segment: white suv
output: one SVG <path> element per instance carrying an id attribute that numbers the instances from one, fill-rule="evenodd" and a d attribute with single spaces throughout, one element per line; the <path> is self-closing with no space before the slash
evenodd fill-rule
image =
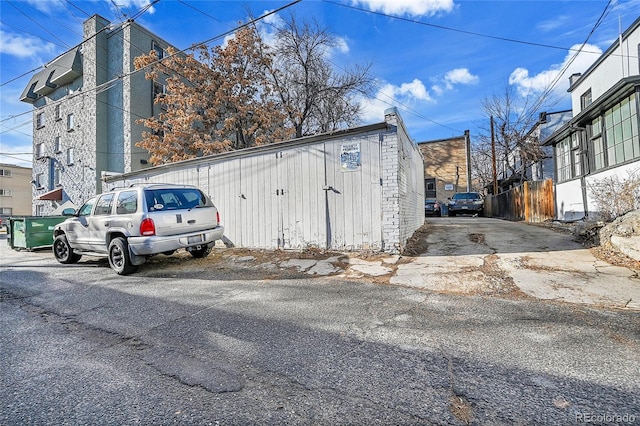
<path id="1" fill-rule="evenodd" d="M 54 228 L 53 253 L 58 262 L 65 264 L 78 262 L 82 255 L 107 256 L 111 267 L 120 275 L 132 274 L 150 256 L 161 253 L 169 255 L 182 248 L 186 249 L 193 257 L 200 258 L 208 255 L 216 241 L 223 238 L 223 229 L 218 211 L 209 198 L 198 187 L 183 185 L 155 184 L 143 184 L 109 191 L 90 199 L 79 210 L 67 209 L 62 214 L 71 216 Z"/>

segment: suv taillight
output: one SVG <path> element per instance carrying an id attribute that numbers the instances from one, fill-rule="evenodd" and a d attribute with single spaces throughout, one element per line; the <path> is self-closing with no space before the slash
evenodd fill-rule
<path id="1" fill-rule="evenodd" d="M 141 222 L 140 227 L 140 234 L 144 236 L 151 236 L 155 235 L 155 225 L 152 219 L 150 218 L 146 218 Z"/>
<path id="2" fill-rule="evenodd" d="M 218 225 L 220 222 L 220 215 L 218 211 L 216 211 L 216 218 Z"/>

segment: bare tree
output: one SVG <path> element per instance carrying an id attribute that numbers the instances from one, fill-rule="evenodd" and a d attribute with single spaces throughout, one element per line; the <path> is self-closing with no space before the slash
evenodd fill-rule
<path id="1" fill-rule="evenodd" d="M 519 97 L 512 86 L 506 86 L 502 93 L 483 98 L 482 105 L 485 119 L 481 128 L 480 138 L 473 148 L 472 153 L 472 164 L 475 184 L 479 189 L 493 182 L 493 160 L 490 121 L 493 117 L 496 160 L 498 167 L 498 172 L 508 176 L 517 176 L 521 181 L 526 178 L 525 174 L 527 167 L 544 158 L 545 154 L 540 146 L 540 142 L 536 134 L 530 132 L 539 119 L 539 113 L 537 109 L 542 103 L 539 97 L 535 99 L 531 96 Z"/>
<path id="2" fill-rule="evenodd" d="M 274 47 L 274 59 L 270 75 L 280 101 L 291 125 L 295 130 L 296 137 L 331 131 L 355 125 L 359 121 L 360 107 L 355 95 L 369 93 L 373 86 L 373 79 L 369 73 L 370 66 L 360 67 L 356 66 L 341 73 L 337 72 L 329 58 L 330 52 L 338 46 L 338 39 L 326 29 L 319 26 L 317 22 L 300 24 L 292 14 L 276 32 L 276 43 Z"/>

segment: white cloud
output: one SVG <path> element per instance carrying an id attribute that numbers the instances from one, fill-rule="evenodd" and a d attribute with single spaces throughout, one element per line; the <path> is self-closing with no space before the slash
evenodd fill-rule
<path id="1" fill-rule="evenodd" d="M 30 36 L 22 36 L 0 30 L 0 54 L 5 54 L 14 56 L 20 58 L 36 57 L 40 55 L 50 55 L 55 52 L 55 45 L 44 41 L 36 37 Z"/>
<path id="2" fill-rule="evenodd" d="M 136 12 L 144 7 L 148 6 L 152 2 L 149 0 L 117 0 L 113 2 L 107 0 L 110 5 L 115 9 L 114 3 L 115 3 L 120 11 L 126 9 L 133 8 Z M 155 13 L 154 7 L 150 7 L 146 12 L 151 14 Z"/>
<path id="3" fill-rule="evenodd" d="M 363 112 L 362 117 L 365 122 L 378 122 L 383 120 L 385 110 L 393 106 L 403 109 L 403 105 L 408 106 L 414 105 L 418 102 L 434 102 L 423 83 L 418 79 L 414 79 L 413 81 L 396 85 L 388 83 L 382 85 L 373 99 L 363 98 L 361 104 Z"/>
<path id="4" fill-rule="evenodd" d="M 441 95 L 448 90 L 453 90 L 455 85 L 473 85 L 479 83 L 479 77 L 470 73 L 470 71 L 466 68 L 457 68 L 449 71 L 445 74 L 441 81 L 433 85 L 432 89 L 436 94 Z"/>
<path id="5" fill-rule="evenodd" d="M 353 4 L 361 4 L 373 11 L 379 11 L 388 14 L 418 16 L 430 16 L 440 12 L 449 12 L 453 10 L 454 6 L 453 0 L 353 0 Z"/>
<path id="6" fill-rule="evenodd" d="M 562 64 L 555 64 L 537 74 L 530 76 L 528 69 L 521 67 L 516 68 L 511 74 L 509 78 L 509 84 L 515 85 L 520 95 L 525 96 L 534 93 L 539 93 L 547 90 L 550 85 L 555 81 L 554 92 L 561 95 L 565 94 L 569 86 L 568 77 L 575 73 L 582 73 L 595 61 L 602 52 L 600 48 L 594 45 L 586 44 L 574 59 L 573 59 L 581 45 L 578 44 L 571 47 Z"/>
<path id="7" fill-rule="evenodd" d="M 477 84 L 479 80 L 479 77 L 471 74 L 467 68 L 458 68 L 450 71 L 446 73 L 444 78 L 447 83 L 451 85 L 458 84 L 468 85 L 473 84 Z"/>
<path id="8" fill-rule="evenodd" d="M 65 10 L 64 0 L 51 0 L 47 1 L 39 0 L 26 0 L 29 5 L 46 14 L 51 14 L 56 11 Z"/>
<path id="9" fill-rule="evenodd" d="M 566 15 L 561 16 L 557 16 L 552 19 L 540 22 L 536 24 L 536 28 L 541 31 L 548 33 L 556 30 L 560 28 L 567 28 L 569 23 L 570 23 L 571 17 Z"/>

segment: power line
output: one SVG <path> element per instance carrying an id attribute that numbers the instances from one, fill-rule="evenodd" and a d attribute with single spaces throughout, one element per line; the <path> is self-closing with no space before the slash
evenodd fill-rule
<path id="1" fill-rule="evenodd" d="M 561 78 L 569 67 L 576 59 L 595 31 L 601 24 L 606 16 L 609 12 L 609 7 L 613 1 L 609 0 L 603 11 L 580 47 L 561 69 L 548 87 L 539 95 L 537 100 L 533 104 L 528 113 L 529 114 L 535 113 L 542 105 L 546 99 L 546 98 L 553 90 Z"/>
<path id="2" fill-rule="evenodd" d="M 345 4 L 330 0 L 322 0 L 323 2 L 328 3 L 342 7 L 359 11 L 364 13 L 382 16 L 384 17 L 416 24 L 449 31 L 480 37 L 514 43 L 560 50 L 567 51 L 576 51 L 577 49 L 527 41 L 492 35 L 455 28 L 429 23 L 416 20 L 388 14 Z"/>
<path id="3" fill-rule="evenodd" d="M 198 46 L 209 43 L 217 39 L 223 38 L 227 35 L 247 26 L 252 25 L 261 20 L 271 15 L 279 12 L 300 2 L 302 0 L 296 0 L 273 11 L 266 13 L 261 16 L 222 34 L 199 43 L 195 44 L 191 47 L 177 51 L 139 69 L 120 75 L 110 80 L 85 91 L 75 94 L 71 98 L 66 97 L 52 103 L 52 104 L 65 102 L 74 97 L 79 96 L 92 96 L 91 91 L 96 95 L 112 88 L 115 83 L 124 78 L 137 73 L 159 62 L 164 59 L 183 53 L 190 49 L 194 48 L 193 46 Z M 149 117 L 143 117 L 119 106 L 112 105 L 96 98 L 93 98 L 97 101 L 121 110 L 142 119 Z M 73 50 L 97 35 L 109 27 L 105 27 L 90 37 L 66 52 Z M 23 113 L 14 115 L 0 121 L 0 123 L 9 120 L 14 119 L 23 115 L 32 113 L 34 111 L 28 111 Z M 135 15 L 139 16 L 150 8 L 146 7 Z M 151 4 L 156 4 L 159 0 L 157 0 Z M 15 129 L 9 129 L 5 131 L 10 131 Z M 137 48 L 137 46 L 131 45 L 132 46 Z"/>
<path id="4" fill-rule="evenodd" d="M 80 8 L 76 5 L 74 4 L 69 0 L 65 0 L 65 2 L 73 7 L 79 11 L 86 15 L 87 19 L 88 18 L 92 15 L 89 14 L 85 11 Z"/>
<path id="5" fill-rule="evenodd" d="M 69 45 L 50 31 L 45 27 L 31 17 L 15 5 L 12 1 L 6 0 L 6 3 L 10 4 L 10 5 L 22 14 L 41 28 L 46 32 L 61 42 L 67 47 L 69 47 Z"/>

